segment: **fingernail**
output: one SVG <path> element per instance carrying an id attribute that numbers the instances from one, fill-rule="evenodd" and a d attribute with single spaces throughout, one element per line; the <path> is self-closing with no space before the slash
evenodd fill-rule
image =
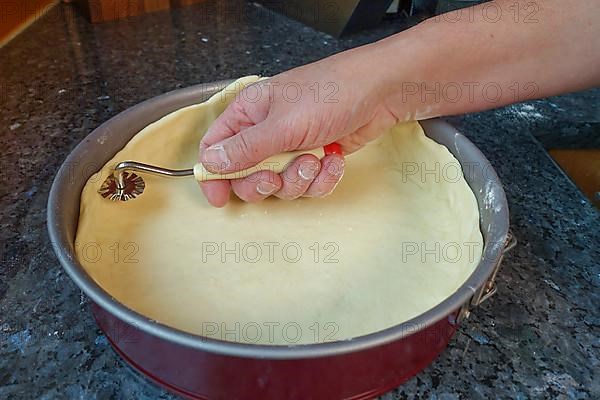
<path id="1" fill-rule="evenodd" d="M 256 187 L 256 191 L 260 194 L 266 196 L 273 194 L 278 190 L 278 186 L 273 183 L 268 181 L 260 181 Z"/>
<path id="2" fill-rule="evenodd" d="M 301 163 L 298 170 L 298 174 L 302 179 L 306 180 L 310 180 L 314 179 L 318 172 L 320 165 L 319 161 L 311 160 L 307 161 Z"/>
<path id="3" fill-rule="evenodd" d="M 330 162 L 328 167 L 328 171 L 331 175 L 336 176 L 342 176 L 344 172 L 345 161 L 344 158 L 339 157 L 335 157 Z"/>
<path id="4" fill-rule="evenodd" d="M 223 145 L 217 145 L 209 146 L 204 152 L 204 162 L 205 166 L 213 167 L 210 169 L 220 170 L 225 169 L 229 167 L 231 163 L 224 149 Z"/>

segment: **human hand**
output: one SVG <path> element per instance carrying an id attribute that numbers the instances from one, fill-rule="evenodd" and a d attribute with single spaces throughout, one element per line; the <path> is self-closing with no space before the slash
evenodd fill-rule
<path id="1" fill-rule="evenodd" d="M 236 98 L 215 121 L 201 141 L 199 159 L 209 171 L 223 173 L 232 172 L 248 168 L 273 155 L 288 151 L 313 149 L 335 142 L 341 144 L 344 154 L 352 153 L 396 123 L 397 119 L 387 108 L 379 95 L 378 87 L 370 80 L 356 79 L 364 65 L 351 51 L 291 70 L 251 85 L 240 92 Z M 265 170 L 241 179 L 209 181 L 200 183 L 203 192 L 212 205 L 222 208 L 227 202 L 232 189 L 241 200 L 252 202 L 261 200 L 272 195 L 284 199 L 294 199 L 301 196 L 312 197 L 322 197 L 331 193 L 343 175 L 344 169 L 344 158 L 337 154 L 329 154 L 320 160 L 312 155 L 303 155 L 297 158 L 280 174 Z"/>

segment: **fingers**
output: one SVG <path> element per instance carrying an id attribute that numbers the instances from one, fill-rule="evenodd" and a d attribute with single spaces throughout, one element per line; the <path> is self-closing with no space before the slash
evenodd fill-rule
<path id="1" fill-rule="evenodd" d="M 282 188 L 274 195 L 280 198 L 286 200 L 296 199 L 304 194 L 317 176 L 321 168 L 321 163 L 319 159 L 312 155 L 303 155 L 295 159 L 281 175 L 282 181 Z"/>
<path id="2" fill-rule="evenodd" d="M 299 157 L 280 175 L 275 174 L 271 171 L 260 171 L 243 179 L 231 180 L 231 186 L 238 197 L 245 201 L 253 202 L 262 200 L 272 195 L 285 200 L 291 200 L 302 196 L 309 197 L 323 197 L 329 195 L 336 187 L 343 175 L 344 169 L 344 159 L 341 155 L 331 154 L 320 160 L 312 155 L 304 155 Z"/>
<path id="3" fill-rule="evenodd" d="M 231 185 L 229 180 L 214 180 L 212 181 L 199 182 L 200 188 L 210 204 L 216 207 L 221 207 L 225 206 L 229 199 Z"/>
<path id="4" fill-rule="evenodd" d="M 285 151 L 284 140 L 283 134 L 277 131 L 274 124 L 267 119 L 263 122 L 249 127 L 240 131 L 236 134 L 227 138 L 216 144 L 210 146 L 200 152 L 200 160 L 209 171 L 225 173 L 246 169 L 268 158 L 268 157 Z"/>
<path id="5" fill-rule="evenodd" d="M 254 202 L 262 200 L 280 191 L 283 184 L 282 179 L 278 174 L 265 170 L 253 174 L 243 179 L 230 180 L 216 180 L 199 182 L 202 191 L 210 204 L 216 207 L 222 207 L 226 205 L 229 200 L 231 188 L 241 200 L 249 202 Z"/>
<path id="6" fill-rule="evenodd" d="M 201 140 L 199 148 L 199 161 L 203 162 L 203 155 L 207 148 L 244 130 L 264 120 L 266 117 L 268 109 L 264 102 L 251 102 L 247 101 L 247 97 L 240 94 L 216 119 L 211 125 Z M 216 180 L 216 181 L 199 182 L 202 191 L 210 204 L 216 207 L 221 207 L 225 206 L 229 199 L 231 188 L 231 183 L 227 180 Z M 214 172 L 216 168 L 208 168 Z"/>
<path id="7" fill-rule="evenodd" d="M 269 117 L 270 98 L 263 95 L 259 101 L 249 101 L 244 92 L 252 87 L 252 85 L 242 91 L 237 97 L 214 122 L 202 139 L 200 145 L 199 161 L 203 163 L 207 170 L 218 173 L 226 173 L 242 170 L 253 166 L 273 155 L 298 148 L 300 145 L 291 139 L 293 132 L 280 120 Z M 269 196 L 274 195 L 282 199 L 294 199 L 301 196 L 318 197 L 330 194 L 342 177 L 344 160 L 341 156 L 330 155 L 320 160 L 311 155 L 305 155 L 298 158 L 280 175 L 267 171 L 261 171 L 243 179 L 210 181 L 199 184 L 210 204 L 221 208 L 228 202 L 231 190 L 242 200 L 251 202 L 261 200 Z M 301 133 L 306 130 L 297 128 Z"/>
<path id="8" fill-rule="evenodd" d="M 280 190 L 282 186 L 282 180 L 280 176 L 270 171 L 265 170 L 257 172 L 243 179 L 231 180 L 231 186 L 236 195 L 242 200 L 248 202 L 254 202 L 262 200 L 274 194 Z"/>
<path id="9" fill-rule="evenodd" d="M 339 155 L 333 154 L 325 157 L 321 160 L 312 155 L 303 155 L 297 158 L 283 173 L 279 175 L 267 170 L 258 172 L 245 178 L 228 181 L 215 181 L 201 182 L 200 185 L 209 202 L 214 206 L 221 207 L 225 205 L 229 198 L 230 188 L 242 200 L 248 202 L 256 202 L 273 195 L 284 200 L 291 200 L 302 196 L 309 197 L 323 197 L 329 195 L 336 187 L 343 175 L 344 169 L 344 158 Z"/>
<path id="10" fill-rule="evenodd" d="M 239 96 L 232 103 L 228 105 L 224 111 L 216 118 L 202 138 L 200 144 L 200 153 L 208 147 L 234 135 L 244 129 L 262 121 L 266 117 L 266 113 L 262 112 L 263 107 L 259 104 L 247 102 L 243 96 Z"/>
<path id="11" fill-rule="evenodd" d="M 243 131 L 250 127 L 260 123 L 265 120 L 268 113 L 269 105 L 269 100 L 267 96 L 261 96 L 256 100 L 248 100 L 255 98 L 243 94 L 247 91 L 251 90 L 256 84 L 249 86 L 241 92 L 232 103 L 228 105 L 224 111 L 216 118 L 202 138 L 199 147 L 199 161 L 205 163 L 206 159 L 203 156 L 207 149 L 214 145 Z M 213 164 L 222 164 L 222 160 L 218 158 L 209 161 Z M 210 171 L 217 172 L 220 168 L 213 167 Z"/>
<path id="12" fill-rule="evenodd" d="M 321 161 L 321 170 L 307 190 L 304 195 L 306 197 L 323 197 L 329 195 L 335 188 L 341 179 L 344 173 L 345 162 L 343 156 L 336 154 L 332 154 L 324 157 Z"/>

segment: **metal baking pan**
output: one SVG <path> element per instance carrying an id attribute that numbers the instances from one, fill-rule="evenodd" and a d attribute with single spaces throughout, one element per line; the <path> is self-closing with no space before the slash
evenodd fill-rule
<path id="1" fill-rule="evenodd" d="M 77 259 L 74 247 L 81 191 L 89 177 L 101 168 L 137 133 L 151 123 L 180 108 L 204 101 L 232 81 L 220 81 L 173 91 L 141 103 L 119 114 L 96 129 L 72 151 L 59 170 L 53 183 L 48 202 L 48 229 L 54 250 L 65 271 L 91 300 L 93 314 L 115 350 L 131 365 L 154 382 L 175 393 L 194 399 L 360 399 L 371 398 L 397 387 L 427 366 L 443 351 L 462 320 L 471 310 L 495 291 L 494 280 L 505 251 L 514 244 L 509 235 L 509 213 L 505 194 L 498 177 L 489 162 L 474 144 L 448 124 L 440 120 L 421 121 L 427 136 L 447 147 L 461 163 L 466 180 L 478 200 L 480 216 L 480 226 L 484 240 L 483 256 L 475 271 L 454 294 L 430 310 L 410 320 L 385 330 L 348 340 L 295 346 L 254 345 L 212 339 L 184 332 L 151 320 L 121 304 L 91 279 Z"/>

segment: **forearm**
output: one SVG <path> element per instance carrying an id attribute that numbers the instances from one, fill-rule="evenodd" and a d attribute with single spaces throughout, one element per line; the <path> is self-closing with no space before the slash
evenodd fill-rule
<path id="1" fill-rule="evenodd" d="M 430 19 L 410 30 L 400 33 L 369 46 L 364 50 L 372 60 L 381 59 L 377 71 L 385 84 L 377 90 L 387 102 L 387 106 L 400 120 L 425 118 L 485 110 L 516 102 L 579 90 L 600 84 L 600 10 L 595 1 L 561 0 L 532 1 L 510 0 L 498 0 Z"/>

